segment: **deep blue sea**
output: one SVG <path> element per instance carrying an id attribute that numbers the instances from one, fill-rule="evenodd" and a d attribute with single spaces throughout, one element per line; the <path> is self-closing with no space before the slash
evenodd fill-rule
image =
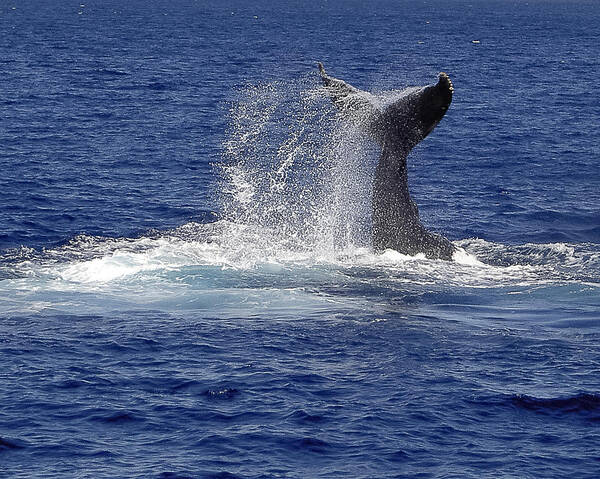
<path id="1" fill-rule="evenodd" d="M 600 469 L 600 4 L 594 0 L 241 1 L 32 1 L 0 0 L 0 478 L 596 478 Z M 438 127 L 409 157 L 409 184 L 425 225 L 451 239 L 461 250 L 450 262 L 370 248 L 370 196 L 378 149 L 338 115 L 320 84 L 316 62 L 322 61 L 330 74 L 376 94 L 434 83 L 440 70 L 449 73 L 455 88 L 453 103 Z"/>

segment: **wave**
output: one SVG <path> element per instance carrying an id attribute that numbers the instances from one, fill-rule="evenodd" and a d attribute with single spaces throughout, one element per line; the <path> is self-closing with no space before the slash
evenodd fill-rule
<path id="1" fill-rule="evenodd" d="M 570 417 L 576 417 L 594 423 L 600 422 L 600 395 L 592 392 L 581 392 L 574 394 L 552 397 L 540 397 L 524 394 L 497 394 L 487 395 L 465 399 L 469 404 L 488 413 L 492 411 L 512 411 L 516 410 L 529 412 L 555 419 Z"/>
<path id="2" fill-rule="evenodd" d="M 10 450 L 21 449 L 25 446 L 19 441 L 15 441 L 0 437 L 0 452 L 3 450 Z"/>
<path id="3" fill-rule="evenodd" d="M 61 247 L 39 251 L 24 247 L 3 252 L 0 259 L 5 278 L 45 276 L 74 283 L 106 283 L 159 272 L 177 271 L 187 267 L 215 267 L 225 270 L 251 271 L 275 273 L 283 270 L 328 267 L 341 270 L 350 268 L 411 274 L 409 278 L 414 281 L 418 275 L 426 282 L 432 280 L 449 281 L 458 285 L 477 287 L 500 286 L 517 282 L 543 283 L 547 281 L 579 281 L 592 280 L 595 272 L 600 266 L 600 250 L 596 245 L 532 244 L 509 246 L 478 239 L 463 240 L 455 242 L 459 249 L 452 262 L 425 259 L 424 255 L 408 256 L 392 250 L 376 253 L 364 246 L 350 245 L 343 249 L 292 241 L 278 237 L 275 230 L 254 225 L 241 225 L 222 220 L 208 224 L 189 223 L 173 230 L 162 232 L 153 231 L 150 235 L 138 238 L 108 238 L 80 235 Z"/>
<path id="4" fill-rule="evenodd" d="M 421 297 L 432 294 L 444 294 L 437 302 L 454 302 L 445 292 L 496 291 L 503 297 L 517 294 L 596 295 L 599 286 L 596 272 L 600 270 L 600 252 L 597 245 L 548 244 L 544 245 L 502 245 L 478 239 L 463 240 L 455 243 L 460 249 L 454 261 L 431 260 L 419 255 L 412 257 L 390 250 L 379 254 L 364 246 L 349 245 L 342 249 L 327 245 L 307 244 L 278 236 L 276 231 L 256 225 L 242 225 L 223 220 L 212 223 L 190 223 L 169 231 L 157 232 L 138 238 L 104 238 L 81 235 L 59 248 L 39 250 L 23 248 L 3 252 L 0 258 L 0 303 L 3 311 L 29 313 L 48 310 L 73 311 L 85 306 L 87 313 L 101 313 L 108 308 L 117 309 L 154 308 L 164 310 L 192 309 L 229 311 L 236 316 L 242 307 L 249 314 L 261 314 L 265 307 L 291 317 L 301 308 L 308 315 L 366 301 L 364 308 L 371 308 L 368 303 L 385 299 Z"/>
<path id="5" fill-rule="evenodd" d="M 571 396 L 554 398 L 540 398 L 524 395 L 515 395 L 510 398 L 511 403 L 515 406 L 524 409 L 546 414 L 561 413 L 566 414 L 587 413 L 600 411 L 600 395 L 588 393 L 582 393 Z"/>

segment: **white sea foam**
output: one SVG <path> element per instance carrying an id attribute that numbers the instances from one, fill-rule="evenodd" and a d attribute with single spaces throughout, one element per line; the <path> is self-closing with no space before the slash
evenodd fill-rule
<path id="1" fill-rule="evenodd" d="M 476 256 L 472 254 L 467 253 L 464 249 L 458 248 L 453 254 L 452 258 L 456 263 L 464 265 L 474 266 L 478 266 L 482 267 L 486 265 L 478 260 Z"/>
<path id="2" fill-rule="evenodd" d="M 508 253 L 509 248 L 477 240 L 460 243 L 453 261 L 431 260 L 420 254 L 411 257 L 389 249 L 378 255 L 366 247 L 350 245 L 343 249 L 324 247 L 319 244 L 299 247 L 294 241 L 278 241 L 273 230 L 222 221 L 208 225 L 189 224 L 155 239 L 89 241 L 85 252 L 84 241 L 79 241 L 80 248 L 73 257 L 63 256 L 61 261 L 25 262 L 21 265 L 23 276 L 52 278 L 67 285 L 78 283 L 92 287 L 113 282 L 122 284 L 151 282 L 159 278 L 176 286 L 182 271 L 193 282 L 194 277 L 205 280 L 210 268 L 232 272 L 229 276 L 234 283 L 236 276 L 251 274 L 256 283 L 284 288 L 290 284 L 296 285 L 293 276 L 300 275 L 309 281 L 332 280 L 336 275 L 350 272 L 358 281 L 361 273 L 367 278 L 384 276 L 390 280 L 415 284 L 450 285 L 465 287 L 500 287 L 539 284 L 568 279 L 572 268 L 567 268 L 567 274 L 560 276 L 552 255 L 547 263 L 535 264 L 487 264 L 474 254 L 472 246 L 481 253 L 484 244 L 488 245 L 488 258 L 492 259 L 499 248 L 512 259 L 515 253 Z M 535 245 L 538 249 L 552 252 L 558 249 L 553 245 Z M 48 250 L 48 258 L 62 257 Z M 522 246 L 512 247 L 519 257 Z"/>
<path id="3" fill-rule="evenodd" d="M 177 266 L 185 264 L 185 257 L 182 250 L 177 251 L 173 248 L 169 248 L 169 242 L 158 241 L 156 246 L 144 252 L 116 251 L 101 257 L 68 265 L 60 274 L 61 278 L 67 281 L 86 283 L 103 283 L 123 278 L 144 272 L 158 270 L 167 270 Z"/>
<path id="4" fill-rule="evenodd" d="M 219 311 L 221 315 L 235 316 L 278 311 L 281 317 L 294 317 L 294 312 L 311 315 L 349 307 L 371 310 L 379 303 L 379 294 L 400 295 L 451 290 L 458 291 L 486 289 L 488 294 L 495 290 L 507 297 L 543 295 L 545 290 L 573 284 L 575 293 L 589 296 L 597 293 L 600 284 L 587 273 L 598 269 L 597 249 L 571 245 L 531 245 L 505 246 L 478 240 L 465 240 L 457 244 L 465 250 L 457 253 L 454 261 L 430 260 L 421 255 L 410 257 L 389 249 L 378 255 L 365 246 L 351 246 L 341 249 L 322 248 L 317 246 L 298 248 L 295 242 L 275 242 L 272 230 L 221 221 L 205 225 L 192 223 L 154 238 L 124 239 L 106 239 L 83 237 L 64 247 L 50 250 L 14 265 L 19 277 L 0 280 L 0 306 L 4 312 L 25 312 L 49 310 L 98 312 L 151 307 L 163 310 Z M 536 252 L 533 261 L 518 263 L 532 247 Z M 560 254 L 566 253 L 572 261 L 562 262 Z M 498 264 L 485 264 L 491 260 Z"/>

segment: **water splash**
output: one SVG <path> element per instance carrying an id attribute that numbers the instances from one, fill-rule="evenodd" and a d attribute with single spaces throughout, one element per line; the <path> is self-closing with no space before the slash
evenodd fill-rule
<path id="1" fill-rule="evenodd" d="M 370 197 L 374 155 L 369 154 L 372 147 L 366 137 L 337 118 L 322 88 L 316 86 L 312 76 L 297 80 L 276 82 L 246 88 L 239 92 L 239 99 L 230 108 L 230 126 L 221 167 L 224 217 L 233 223 L 260 231 L 265 236 L 264 247 L 269 249 L 337 252 L 352 247 L 369 245 L 370 239 Z"/>

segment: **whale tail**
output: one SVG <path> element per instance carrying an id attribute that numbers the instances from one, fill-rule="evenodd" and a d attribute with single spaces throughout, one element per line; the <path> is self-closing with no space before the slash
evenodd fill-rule
<path id="1" fill-rule="evenodd" d="M 404 142 L 410 142 L 415 144 L 423 140 L 437 125 L 443 117 L 451 104 L 454 88 L 449 77 L 445 72 L 440 72 L 437 83 L 423 87 L 410 90 L 387 107 L 385 111 L 383 124 L 386 125 L 390 138 L 399 138 Z M 408 132 L 407 125 L 411 127 Z M 407 134 L 412 137 L 408 139 Z"/>
<path id="2" fill-rule="evenodd" d="M 318 65 L 323 85 L 334 104 L 345 117 L 363 129 L 372 138 L 383 146 L 384 142 L 389 142 L 405 145 L 409 150 L 428 135 L 437 125 L 446 112 L 451 102 L 454 89 L 449 76 L 443 72 L 438 75 L 438 83 L 424 87 L 405 90 L 398 99 L 392 102 L 380 100 L 372 94 L 358 89 L 344 81 L 330 76 L 326 72 L 323 65 L 320 61 Z"/>
<path id="3" fill-rule="evenodd" d="M 377 139 L 381 130 L 382 129 L 377 126 L 382 118 L 382 112 L 379 106 L 376 97 L 369 93 L 358 89 L 344 81 L 330 76 L 327 74 L 322 63 L 318 61 L 318 65 L 322 82 L 333 103 L 340 111 L 344 116 L 362 128 Z"/>
<path id="4" fill-rule="evenodd" d="M 442 119 L 451 103 L 454 88 L 447 73 L 440 73 L 436 84 L 404 90 L 390 102 L 383 102 L 367 92 L 362 91 L 343 81 L 329 76 L 320 62 L 319 69 L 323 84 L 335 106 L 349 119 L 357 124 L 383 147 L 375 173 L 372 198 L 373 244 L 374 251 L 382 251 L 389 248 L 411 256 L 422 252 L 429 258 L 451 260 L 456 248 L 451 242 L 442 236 L 428 231 L 420 221 L 417 205 L 410 197 L 407 176 L 407 156 L 415 145 L 424 139 Z"/>

